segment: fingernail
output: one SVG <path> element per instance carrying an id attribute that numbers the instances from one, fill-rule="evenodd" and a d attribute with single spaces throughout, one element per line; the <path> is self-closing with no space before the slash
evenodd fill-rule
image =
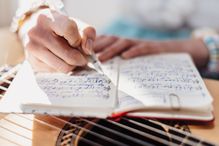
<path id="1" fill-rule="evenodd" d="M 87 54 L 91 55 L 92 54 L 93 46 L 93 40 L 89 39 L 86 41 L 85 49 L 86 47 Z"/>

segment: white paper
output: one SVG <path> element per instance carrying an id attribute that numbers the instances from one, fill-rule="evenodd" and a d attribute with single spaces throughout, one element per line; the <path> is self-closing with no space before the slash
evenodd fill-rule
<path id="1" fill-rule="evenodd" d="M 116 93 L 115 87 L 112 83 L 110 79 L 108 79 L 105 75 L 97 74 L 86 74 L 75 76 L 70 76 L 63 74 L 59 74 L 53 73 L 55 74 L 43 74 L 37 75 L 36 80 L 39 86 L 46 94 L 50 102 L 51 103 L 47 103 L 43 101 L 38 100 L 38 104 L 48 104 L 53 106 L 70 107 L 107 107 L 114 107 L 115 98 L 115 91 Z M 31 100 L 28 102 L 31 103 Z"/>
<path id="2" fill-rule="evenodd" d="M 22 66 L 1 102 L 0 103 L 0 112 L 34 113 L 75 116 L 89 116 L 104 117 L 109 116 L 113 112 L 123 112 L 137 110 L 150 110 L 157 109 L 161 110 L 165 109 L 178 111 L 187 109 L 187 111 L 211 113 L 211 108 L 212 98 L 209 94 L 201 78 L 190 57 L 186 54 L 164 54 L 162 55 L 153 55 L 141 57 L 129 60 L 123 60 L 119 58 L 113 59 L 102 65 L 103 70 L 106 76 L 90 71 L 83 71 L 74 76 L 70 76 L 63 74 L 37 74 L 36 78 L 29 63 L 25 62 Z M 162 117 L 170 117 L 174 114 L 168 115 L 165 113 Z M 181 117 L 190 117 L 181 113 Z M 207 116 L 212 117 L 212 115 Z"/>
<path id="3" fill-rule="evenodd" d="M 184 108 L 189 109 L 193 109 L 204 110 L 209 109 L 210 104 L 211 106 L 212 99 L 207 90 L 200 76 L 191 59 L 189 55 L 185 54 L 165 54 L 163 55 L 153 55 L 145 57 L 140 57 L 133 59 L 129 60 L 125 60 L 120 63 L 119 88 L 122 92 L 119 92 L 120 101 L 127 102 L 125 103 L 120 102 L 121 109 L 129 106 L 134 107 L 133 103 L 137 103 L 136 108 L 139 108 L 139 105 L 144 105 L 146 109 L 151 108 L 183 109 Z M 125 99 L 130 100 L 132 101 L 127 101 Z M 128 97 L 130 98 L 123 98 Z M 123 94 L 126 93 L 126 95 Z M 132 105 L 127 104 L 128 103 Z"/>
<path id="4" fill-rule="evenodd" d="M 4 97 L 0 103 L 0 111 L 3 112 L 9 113 L 13 112 L 18 113 L 35 113 L 59 115 L 74 115 L 89 116 L 104 117 L 108 116 L 112 111 L 115 106 L 116 98 L 115 94 L 116 94 L 115 86 L 111 82 L 110 80 L 102 75 L 92 74 L 88 75 L 84 75 L 73 77 L 67 75 L 61 74 L 54 74 L 49 76 L 45 75 L 41 76 L 40 74 L 36 79 L 31 67 L 29 63 L 25 62 L 22 66 L 9 88 Z"/>

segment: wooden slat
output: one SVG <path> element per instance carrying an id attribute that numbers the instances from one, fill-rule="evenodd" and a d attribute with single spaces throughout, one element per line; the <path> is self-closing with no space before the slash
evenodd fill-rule
<path id="1" fill-rule="evenodd" d="M 19 145 L 12 142 L 4 138 L 1 138 L 0 136 L 0 144 L 4 146 L 19 146 Z"/>
<path id="2" fill-rule="evenodd" d="M 25 146 L 30 146 L 32 145 L 32 141 L 19 135 L 4 128 L 0 127 L 0 135 L 1 137 L 6 139 L 7 140 L 12 142 L 18 145 Z"/>
<path id="3" fill-rule="evenodd" d="M 7 129 L 10 131 L 14 131 L 12 132 L 16 133 L 21 136 L 28 139 L 32 140 L 32 131 L 31 129 L 29 130 L 20 125 L 16 124 L 16 121 L 11 122 L 7 120 L 3 119 L 0 121 L 0 127 Z"/>
<path id="4" fill-rule="evenodd" d="M 32 130 L 33 128 L 33 121 L 28 120 L 18 115 L 12 114 L 7 115 L 6 117 L 3 117 L 7 120 L 14 122 L 16 122 L 16 124 L 21 126 L 27 129 Z"/>

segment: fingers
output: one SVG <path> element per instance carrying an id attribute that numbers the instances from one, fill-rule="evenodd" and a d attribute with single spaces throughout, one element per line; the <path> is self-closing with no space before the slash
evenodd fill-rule
<path id="1" fill-rule="evenodd" d="M 49 33 L 48 38 L 49 38 L 48 40 L 46 39 L 41 40 L 42 44 L 43 42 L 46 48 L 47 47 L 50 51 L 63 60 L 70 65 L 83 66 L 87 64 L 87 60 L 86 59 L 78 49 L 75 49 L 69 46 L 67 42 L 62 38 L 56 35 L 54 35 L 51 33 Z"/>
<path id="2" fill-rule="evenodd" d="M 70 65 L 83 66 L 87 63 L 87 61 L 83 55 L 79 52 L 79 50 L 72 48 L 66 41 L 66 40 L 58 36 L 51 31 L 51 29 L 47 29 L 46 26 L 47 25 L 44 25 L 44 27 L 43 28 L 39 26 L 34 28 L 30 30 L 28 34 L 30 39 L 31 40 L 39 44 L 40 44 L 46 48 L 47 48 L 55 55 L 59 58 L 63 60 Z M 45 24 L 48 24 L 45 22 L 49 20 L 45 17 L 43 16 L 40 18 L 42 22 L 43 20 Z M 47 27 L 49 27 L 48 25 Z M 42 23 L 41 24 L 42 26 Z"/>
<path id="3" fill-rule="evenodd" d="M 104 61 L 103 62 L 108 60 L 119 54 L 125 50 L 133 45 L 133 42 L 131 40 L 125 39 L 120 39 L 116 41 L 116 42 L 104 49 L 103 53 L 102 51 L 99 57 L 100 61 Z"/>
<path id="4" fill-rule="evenodd" d="M 76 24 L 76 21 L 72 20 L 68 17 L 60 14 L 60 13 L 46 9 L 38 12 L 35 17 L 31 17 L 32 22 L 37 25 L 30 25 L 30 27 L 26 33 L 28 32 L 27 38 L 27 43 L 24 44 L 27 48 L 27 58 L 30 53 L 33 57 L 32 62 L 35 64 L 40 64 L 39 66 L 46 67 L 46 65 L 53 69 L 64 72 L 71 70 L 76 66 L 83 66 L 87 64 L 87 60 L 85 56 L 92 53 L 93 47 L 93 43 L 96 37 L 95 29 L 87 25 L 83 25 L 83 29 Z M 42 64 L 47 64 L 43 66 Z"/>
<path id="5" fill-rule="evenodd" d="M 95 41 L 94 46 L 94 50 L 96 53 L 101 52 L 106 48 L 108 47 L 118 40 L 119 38 L 115 36 L 108 36 L 100 35 L 102 36 L 98 36 Z"/>
<path id="6" fill-rule="evenodd" d="M 39 65 L 41 65 L 42 68 L 45 68 L 46 66 L 47 65 L 49 68 L 47 69 L 51 70 L 53 69 L 60 72 L 62 72 L 67 73 L 75 68 L 75 66 L 67 64 L 66 62 L 56 56 L 46 48 L 40 46 L 33 42 L 29 43 L 28 42 L 27 49 L 28 53 L 29 51 L 30 56 L 33 56 L 42 62 L 46 65 L 42 65 L 43 64 L 38 62 L 40 61 L 37 61 L 37 63 L 35 58 L 35 62 L 33 62 L 34 60 L 31 61 L 34 63 L 34 66 Z M 50 69 L 51 67 L 52 69 Z"/>
<path id="7" fill-rule="evenodd" d="M 53 68 L 49 66 L 37 58 L 32 55 L 29 55 L 27 59 L 31 64 L 34 71 L 41 72 L 56 72 L 58 71 Z"/>
<path id="8" fill-rule="evenodd" d="M 52 21 L 50 21 L 50 26 L 53 31 L 59 36 L 64 37 L 72 47 L 79 47 L 81 43 L 81 37 L 78 30 L 77 24 L 72 20 L 71 20 L 66 16 L 62 15 L 59 13 L 55 11 L 52 11 L 52 13 L 54 20 Z"/>
<path id="9" fill-rule="evenodd" d="M 129 49 L 128 50 L 123 52 L 121 55 L 124 59 L 134 58 L 135 57 L 151 54 L 155 54 L 162 53 L 167 51 L 164 47 L 163 43 L 158 41 L 140 41 L 135 45 L 134 45 Z"/>
<path id="10" fill-rule="evenodd" d="M 132 47 L 126 51 L 121 54 L 121 55 L 124 59 L 128 59 L 133 58 L 138 56 L 142 56 L 148 54 L 149 54 L 149 48 L 146 48 L 148 47 L 144 44 L 138 44 L 140 45 L 136 45 Z"/>
<path id="11" fill-rule="evenodd" d="M 44 42 L 47 48 L 49 49 L 58 56 L 69 63 L 69 64 L 74 65 L 82 66 L 86 64 L 87 62 L 83 55 L 81 54 L 86 53 L 84 54 L 89 55 L 92 53 L 93 47 L 93 43 L 96 37 L 96 32 L 94 28 L 87 25 L 83 27 L 83 31 L 82 38 L 79 33 L 79 29 L 75 21 L 70 19 L 66 16 L 60 14 L 54 11 L 52 13 L 54 17 L 54 20 L 52 21 L 45 16 L 41 16 L 42 21 L 47 22 L 47 23 L 51 29 L 50 35 L 49 36 L 50 42 Z M 78 49 L 72 49 L 72 47 L 76 48 Z M 66 50 L 62 50 L 63 47 Z M 81 47 L 82 45 L 82 50 L 81 49 L 80 45 Z M 83 53 L 80 53 L 81 50 Z M 66 39 L 62 39 L 62 37 L 64 38 Z M 52 32 L 55 32 L 55 34 L 53 33 Z M 81 20 L 80 23 L 82 23 Z M 64 41 L 67 40 L 67 42 Z"/>

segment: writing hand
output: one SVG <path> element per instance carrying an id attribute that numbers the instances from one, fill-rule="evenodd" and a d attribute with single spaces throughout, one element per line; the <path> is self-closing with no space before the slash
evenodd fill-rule
<path id="1" fill-rule="evenodd" d="M 28 40 L 25 46 L 26 50 L 26 56 L 29 61 L 32 65 L 35 70 L 40 71 L 47 71 L 52 72 L 57 71 L 66 73 L 72 70 L 77 66 L 83 66 L 87 64 L 87 61 L 85 55 L 89 55 L 91 53 L 93 46 L 93 42 L 96 36 L 95 29 L 89 26 L 84 27 L 78 26 L 76 21 L 73 20 L 66 16 L 54 11 L 48 10 L 43 10 L 37 15 L 29 20 L 29 29 L 26 33 Z M 32 20 L 32 24 L 30 23 Z M 80 35 L 80 31 L 82 32 Z"/>

